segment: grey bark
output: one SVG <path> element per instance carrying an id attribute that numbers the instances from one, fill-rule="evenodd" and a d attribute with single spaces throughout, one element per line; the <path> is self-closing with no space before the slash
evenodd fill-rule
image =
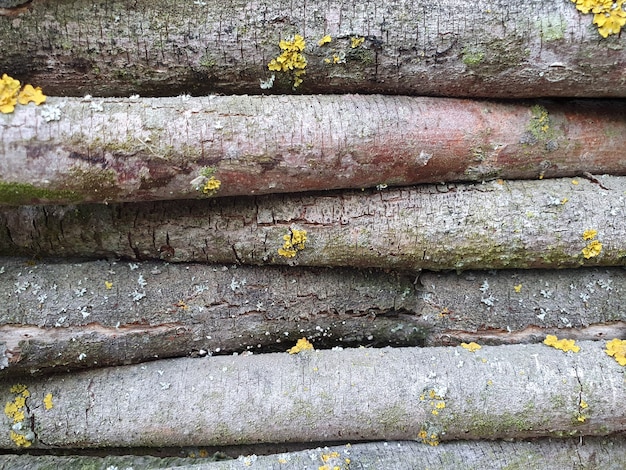
<path id="1" fill-rule="evenodd" d="M 306 351 L 297 354 L 277 353 L 246 356 L 227 356 L 193 359 L 168 359 L 145 364 L 102 369 L 24 381 L 29 392 L 22 427 L 17 431 L 31 442 L 32 448 L 201 446 L 258 443 L 384 440 L 421 440 L 431 443 L 463 439 L 504 439 L 552 436 L 605 435 L 625 430 L 624 402 L 626 398 L 622 367 L 604 352 L 605 342 L 580 341 L 580 352 L 569 354 L 542 344 L 530 345 L 484 346 L 474 353 L 459 347 L 433 348 L 357 349 Z M 13 421 L 2 414 L 0 424 L 7 432 L 0 433 L 0 448 L 16 448 L 9 434 Z M 5 403 L 16 399 L 9 382 L 0 386 L 0 400 Z M 52 407 L 46 410 L 43 400 L 49 393 Z"/>
<path id="2" fill-rule="evenodd" d="M 560 179 L 536 181 L 502 181 L 473 185 L 432 185 L 385 191 L 355 191 L 336 194 L 288 195 L 197 201 L 125 204 L 0 208 L 0 221 L 6 228 L 0 235 L 0 255 L 110 257 L 250 264 L 298 264 L 304 266 L 338 266 L 446 270 L 624 265 L 626 233 L 624 225 L 626 178 L 606 176 L 595 182 L 581 179 Z M 306 230 L 308 239 L 291 259 L 277 254 L 294 230 Z M 598 256 L 585 259 L 582 251 L 591 242 L 582 238 L 587 229 L 598 229 L 596 241 L 603 245 Z"/>
<path id="3" fill-rule="evenodd" d="M 17 78 L 46 88 L 51 95 L 93 95 L 122 96 L 137 93 L 147 96 L 171 96 L 182 92 L 261 93 L 260 81 L 272 77 L 266 64 L 280 54 L 279 41 L 301 33 L 307 42 L 304 52 L 307 58 L 306 75 L 298 90 L 308 93 L 331 93 L 354 92 L 485 97 L 571 96 L 624 97 L 623 73 L 626 57 L 621 36 L 600 37 L 590 15 L 581 15 L 571 2 L 534 0 L 525 2 L 448 0 L 435 2 L 400 0 L 351 2 L 346 0 L 300 3 L 275 1 L 173 2 L 166 0 L 114 1 L 98 4 L 84 0 L 34 1 L 27 12 L 16 17 L 0 17 L 0 69 L 12 73 Z M 271 92 L 289 92 L 294 78 L 278 72 Z M 334 40 L 321 48 L 316 42 L 328 33 Z M 366 38 L 362 44 L 353 48 L 351 38 Z"/>
<path id="4" fill-rule="evenodd" d="M 572 176 L 588 173 L 626 175 L 622 141 L 616 137 L 626 133 L 626 108 L 622 102 L 574 101 L 559 104 L 547 101 L 520 104 L 409 97 L 347 95 L 343 96 L 288 96 L 276 97 L 244 96 L 213 96 L 202 98 L 120 99 L 94 99 L 50 98 L 43 106 L 18 107 L 13 114 L 0 115 L 0 204 L 131 201 L 242 195 L 427 183 Z M 221 182 L 220 189 L 204 194 L 202 172 L 207 171 Z M 53 108 L 60 112 L 59 121 L 47 121 Z"/>
<path id="5" fill-rule="evenodd" d="M 413 470 L 417 468 L 434 468 L 444 470 L 499 470 L 506 467 L 542 470 L 546 468 L 601 468 L 607 470 L 622 470 L 626 464 L 626 443 L 623 436 L 591 437 L 569 439 L 541 439 L 530 442 L 478 441 L 447 442 L 434 447 L 414 442 L 378 442 L 338 446 L 320 447 L 308 450 L 271 455 L 244 455 L 234 460 L 218 462 L 197 461 L 179 459 L 180 466 L 169 466 L 166 459 L 157 460 L 144 457 L 66 457 L 15 455 L 0 456 L 0 470 L 11 470 L 18 467 L 23 470 L 44 470 L 52 466 L 67 468 L 73 464 L 104 470 L 112 464 L 123 469 L 124 465 L 142 469 L 165 468 L 172 470 L 231 470 L 249 467 L 256 470 L 272 469 L 283 470 L 318 470 L 325 464 L 338 467 L 342 470 L 354 469 L 369 470 L 389 469 L 400 470 Z"/>
<path id="6" fill-rule="evenodd" d="M 0 296 L 0 373 L 2 377 L 135 363 L 159 358 L 253 351 L 284 351 L 304 336 L 318 348 L 341 346 L 442 346 L 474 341 L 486 345 L 542 342 L 547 333 L 585 341 L 626 336 L 626 320 L 622 307 L 626 302 L 626 272 L 622 268 L 448 273 L 421 273 L 415 285 L 417 275 L 367 270 L 228 266 L 190 264 L 103 262 L 60 262 L 30 263 L 17 259 L 1 259 Z"/>
<path id="7" fill-rule="evenodd" d="M 368 270 L 331 269 L 264 268 L 248 267 L 109 262 L 25 264 L 23 260 L 2 259 L 0 295 L 5 300 L 0 307 L 0 362 L 1 376 L 134 363 L 164 357 L 256 351 L 283 351 L 292 346 L 298 338 L 307 337 L 319 347 L 331 347 L 337 345 L 423 345 L 426 330 L 415 316 L 417 302 L 412 276 Z"/>

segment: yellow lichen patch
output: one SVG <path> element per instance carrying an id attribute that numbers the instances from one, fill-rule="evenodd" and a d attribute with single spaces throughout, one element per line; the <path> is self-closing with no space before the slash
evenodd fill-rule
<path id="1" fill-rule="evenodd" d="M 290 354 L 297 354 L 302 351 L 307 350 L 313 350 L 314 348 L 312 344 L 307 339 L 303 337 L 297 341 L 296 345 L 286 351 Z"/>
<path id="2" fill-rule="evenodd" d="M 621 340 L 616 338 L 606 343 L 605 353 L 610 356 L 614 358 L 621 366 L 626 366 L 626 340 Z"/>
<path id="3" fill-rule="evenodd" d="M 332 40 L 331 36 L 330 35 L 326 35 L 320 39 L 317 44 L 321 47 L 322 46 L 331 42 Z"/>
<path id="4" fill-rule="evenodd" d="M 626 24 L 626 13 L 625 8 L 626 0 L 571 0 L 576 4 L 576 8 L 584 14 L 594 13 L 593 24 L 597 25 L 600 35 L 605 38 L 613 34 L 618 34 L 623 26 Z"/>
<path id="5" fill-rule="evenodd" d="M 277 249 L 279 255 L 287 258 L 291 258 L 295 257 L 298 251 L 304 250 L 307 239 L 307 235 L 306 230 L 290 229 L 290 233 L 283 236 L 284 242 L 282 248 Z"/>
<path id="6" fill-rule="evenodd" d="M 602 248 L 602 244 L 597 240 L 592 240 L 586 247 L 582 249 L 583 258 L 588 259 L 598 256 L 601 252 Z"/>
<path id="7" fill-rule="evenodd" d="M 25 417 L 26 399 L 30 397 L 30 393 L 25 385 L 21 384 L 17 384 L 10 387 L 10 392 L 16 395 L 13 401 L 7 402 L 4 408 L 4 412 L 7 417 L 12 420 L 13 424 L 20 427 L 16 428 L 15 425 L 10 432 L 10 439 L 19 447 L 30 447 L 32 438 L 29 438 L 29 434 L 21 434 L 18 432 L 22 427 L 21 423 L 25 422 Z"/>
<path id="8" fill-rule="evenodd" d="M 593 229 L 589 229 L 584 231 L 582 236 L 584 240 L 591 240 L 587 245 L 587 246 L 582 249 L 582 253 L 585 259 L 589 259 L 597 256 L 601 253 L 602 247 L 602 243 L 594 239 L 597 235 L 597 230 Z"/>
<path id="9" fill-rule="evenodd" d="M 363 43 L 365 39 L 364 37 L 352 37 L 351 40 L 351 48 L 356 48 L 363 44 Z"/>
<path id="10" fill-rule="evenodd" d="M 268 69 L 272 71 L 292 73 L 294 81 L 293 88 L 298 87 L 303 81 L 302 77 L 306 73 L 305 69 L 307 65 L 307 59 L 302 53 L 306 44 L 304 38 L 300 35 L 296 34 L 291 41 L 283 40 L 279 41 L 279 46 L 282 51 L 279 56 L 271 60 L 268 64 Z"/>
<path id="11" fill-rule="evenodd" d="M 469 342 L 471 343 L 461 343 L 461 347 L 471 352 L 474 352 L 482 348 L 481 347 L 479 344 L 478 344 L 474 342 Z"/>
<path id="12" fill-rule="evenodd" d="M 113 284 L 112 282 L 108 281 L 104 281 L 105 287 L 108 291 L 109 290 L 112 288 Z"/>
<path id="13" fill-rule="evenodd" d="M 210 176 L 212 177 L 208 178 L 204 185 L 201 191 L 205 194 L 210 195 L 216 192 L 221 186 L 221 181 L 216 179 L 214 176 Z"/>
<path id="14" fill-rule="evenodd" d="M 564 339 L 558 340 L 555 335 L 547 335 L 543 342 L 543 343 L 547 345 L 566 352 L 571 351 L 576 353 L 580 351 L 580 347 L 575 344 L 575 340 Z"/>
<path id="15" fill-rule="evenodd" d="M 14 79 L 6 74 L 3 74 L 2 78 L 0 81 L 0 113 L 7 114 L 13 112 L 17 103 L 25 105 L 32 101 L 38 105 L 46 101 L 46 97 L 38 86 L 36 89 L 32 85 L 28 84 L 20 91 L 20 81 Z"/>
<path id="16" fill-rule="evenodd" d="M 514 286 L 514 290 L 516 293 L 520 293 L 522 289 L 522 285 L 521 283 L 519 284 Z"/>
<path id="17" fill-rule="evenodd" d="M 437 434 L 433 433 L 429 434 L 426 430 L 422 429 L 423 430 L 420 430 L 418 434 L 418 438 L 428 445 L 435 446 L 439 445 L 439 440 Z"/>
<path id="18" fill-rule="evenodd" d="M 575 185 L 578 185 L 579 184 L 578 180 L 573 180 L 572 179 L 571 184 Z"/>
<path id="19" fill-rule="evenodd" d="M 40 87 L 36 87 L 36 88 L 29 84 L 26 84 L 19 94 L 17 98 L 18 104 L 25 105 L 33 101 L 38 106 L 46 101 L 46 96 L 42 93 L 42 89 Z"/>
<path id="20" fill-rule="evenodd" d="M 593 229 L 588 229 L 583 232 L 583 239 L 586 240 L 590 240 L 594 239 L 597 235 L 597 230 Z"/>
<path id="21" fill-rule="evenodd" d="M 569 199 L 567 197 L 563 197 L 565 198 L 561 199 L 560 203 L 563 205 L 567 203 Z"/>
<path id="22" fill-rule="evenodd" d="M 53 397 L 52 393 L 47 393 L 49 394 L 46 394 L 43 400 L 43 403 L 46 410 L 49 410 L 53 408 Z"/>

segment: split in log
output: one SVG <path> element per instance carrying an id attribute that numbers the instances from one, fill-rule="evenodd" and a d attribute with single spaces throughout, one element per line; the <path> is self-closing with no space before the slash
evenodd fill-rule
<path id="1" fill-rule="evenodd" d="M 542 342 L 548 333 L 577 340 L 596 340 L 626 336 L 626 319 L 622 307 L 626 302 L 626 273 L 622 268 L 563 270 L 543 270 L 449 273 L 422 272 L 416 284 L 415 275 L 369 270 L 288 267 L 216 266 L 159 263 L 89 262 L 29 263 L 15 259 L 1 259 L 0 296 L 5 300 L 0 307 L 0 370 L 1 377 L 136 363 L 159 358 L 237 353 L 283 351 L 292 346 L 298 338 L 307 337 L 319 350 L 339 346 L 442 346 L 473 342 L 490 345 Z"/>
<path id="2" fill-rule="evenodd" d="M 232 96 L 228 97 L 88 100 L 52 98 L 43 106 L 20 107 L 12 114 L 0 116 L 0 176 L 0 203 L 17 205 L 52 202 L 113 202 L 260 194 L 462 181 L 481 181 L 487 179 L 529 179 L 596 174 L 626 175 L 622 140 L 612 137 L 626 134 L 626 108 L 623 102 L 575 101 L 560 104 L 548 102 L 513 104 L 449 99 L 347 95 L 343 96 Z M 47 121 L 53 108 L 59 111 L 60 121 Z"/>
<path id="3" fill-rule="evenodd" d="M 605 176 L 595 182 L 582 179 L 558 179 L 535 181 L 496 181 L 485 184 L 464 185 L 448 184 L 382 191 L 353 191 L 334 194 L 277 195 L 239 198 L 123 204 L 63 206 L 29 206 L 0 208 L 0 224 L 6 228 L 0 234 L 0 255 L 127 258 L 140 260 L 163 259 L 179 262 L 190 261 L 232 264 L 296 264 L 304 266 L 340 266 L 405 269 L 453 270 L 516 268 L 560 268 L 586 266 L 623 266 L 626 252 L 626 228 L 622 222 L 626 209 L 626 178 Z"/>
<path id="4" fill-rule="evenodd" d="M 573 97 L 626 97 L 623 81 L 626 58 L 622 37 L 614 35 L 602 39 L 590 15 L 582 15 L 570 1 L 530 0 L 518 3 L 458 0 L 415 2 L 410 0 L 360 1 L 335 0 L 287 6 L 282 2 L 268 0 L 255 2 L 245 0 L 180 2 L 165 0 L 112 0 L 100 5 L 86 0 L 34 0 L 26 12 L 13 17 L 0 17 L 0 70 L 48 89 L 51 95 L 127 96 L 138 92 L 143 96 L 169 96 L 180 94 L 290 92 L 298 79 L 304 80 L 296 89 L 308 93 L 343 93 L 347 92 L 512 98 L 546 96 Z M 293 40 L 299 33 L 306 44 L 298 44 L 298 60 L 292 59 L 305 75 L 269 70 L 268 64 L 282 53 L 280 40 Z M 328 34 L 332 41 L 318 44 Z"/>
<path id="5" fill-rule="evenodd" d="M 626 439 L 622 436 L 561 439 L 540 439 L 529 442 L 477 441 L 446 442 L 434 447 L 414 442 L 376 442 L 326 447 L 272 455 L 246 455 L 230 461 L 210 462 L 205 459 L 163 459 L 131 456 L 111 457 L 0 455 L 0 470 L 45 470 L 51 468 L 68 468 L 72 465 L 82 468 L 164 468 L 171 470 L 238 470 L 249 467 L 253 470 L 319 470 L 325 467 L 346 470 L 353 468 L 368 470 L 390 469 L 407 470 L 433 468 L 447 470 L 499 470 L 506 468 L 592 468 L 607 470 L 622 470 L 626 465 Z"/>
<path id="6" fill-rule="evenodd" d="M 525 345 L 485 346 L 475 352 L 461 347 L 423 348 L 347 349 L 188 359 L 168 359 L 144 364 L 100 369 L 0 385 L 0 402 L 15 405 L 13 412 L 0 416 L 0 448 L 13 449 L 18 445 L 34 448 L 203 446 L 259 443 L 388 440 L 419 440 L 433 445 L 441 441 L 472 439 L 519 439 L 550 436 L 557 437 L 609 434 L 626 430 L 624 368 L 605 352 L 605 341 L 581 341 L 578 352 L 566 352 L 543 344 Z"/>

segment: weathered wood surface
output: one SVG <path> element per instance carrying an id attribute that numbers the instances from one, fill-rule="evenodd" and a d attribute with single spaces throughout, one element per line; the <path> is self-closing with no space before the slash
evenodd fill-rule
<path id="1" fill-rule="evenodd" d="M 447 184 L 381 191 L 354 191 L 332 194 L 283 195 L 242 198 L 223 198 L 205 201 L 170 201 L 149 203 L 65 206 L 30 206 L 0 208 L 0 221 L 5 228 L 0 234 L 0 254 L 35 256 L 123 257 L 142 260 L 155 259 L 245 264 L 298 264 L 304 266 L 338 266 L 444 270 L 553 267 L 558 268 L 586 266 L 623 266 L 626 249 L 626 229 L 624 225 L 626 178 L 605 176 L 594 182 L 583 179 L 559 179 L 535 181 L 498 181 L 476 185 Z M 304 230 L 308 234 L 304 247 L 289 259 L 278 253 L 294 230 Z M 598 256 L 585 259 L 582 252 L 592 241 L 582 239 L 584 232 L 591 229 L 598 230 L 594 243 L 603 244 Z"/>
<path id="2" fill-rule="evenodd" d="M 29 392 L 20 429 L 15 430 L 35 448 L 201 446 L 272 442 L 311 442 L 379 440 L 422 440 L 429 443 L 463 439 L 504 439 L 549 436 L 605 435 L 626 429 L 624 368 L 604 352 L 605 341 L 581 341 L 579 353 L 567 353 L 543 344 L 491 346 L 472 352 L 460 347 L 360 349 L 305 351 L 297 354 L 275 353 L 245 356 L 220 356 L 192 359 L 167 359 L 144 364 L 109 368 L 23 381 Z M 9 390 L 14 384 L 5 380 L 0 387 L 0 402 L 12 402 L 19 393 Z M 16 448 L 8 431 L 0 434 L 0 448 Z M 2 429 L 9 429 L 14 422 L 3 414 L 0 418 Z"/>
<path id="3" fill-rule="evenodd" d="M 626 107 L 623 101 L 571 101 L 560 103 L 547 101 L 512 103 L 411 97 L 342 95 L 314 96 L 212 96 L 200 98 L 108 99 L 49 98 L 44 106 L 20 106 L 11 114 L 0 116 L 0 204 L 132 201 L 259 194 L 447 182 L 574 176 L 584 173 L 626 175 L 622 136 L 626 134 Z M 222 183 L 218 190 L 203 192 L 202 172 L 207 171 Z M 53 108 L 59 110 L 59 121 L 46 121 Z"/>
<path id="4" fill-rule="evenodd" d="M 229 266 L 208 266 L 200 264 L 134 263 L 97 261 L 80 263 L 66 262 L 26 263 L 24 259 L 0 259 L 0 298 L 0 375 L 4 377 L 133 363 L 177 356 L 241 353 L 247 351 L 284 351 L 304 336 L 318 348 L 341 346 L 441 346 L 473 341 L 490 345 L 542 342 L 547 333 L 583 341 L 626 336 L 626 318 L 622 307 L 626 302 L 626 271 L 620 268 L 564 270 L 545 270 L 449 273 L 421 273 L 415 284 L 417 275 L 368 270 Z"/>
<path id="5" fill-rule="evenodd" d="M 376 442 L 323 447 L 301 451 L 268 455 L 244 455 L 231 461 L 209 462 L 204 459 L 160 459 L 145 457 L 107 457 L 0 455 L 0 469 L 46 470 L 52 466 L 65 469 L 72 464 L 102 470 L 115 466 L 119 468 L 129 467 L 146 469 L 165 468 L 172 470 L 239 470 L 246 467 L 255 470 L 318 470 L 325 465 L 342 470 L 354 468 L 365 470 L 393 469 L 398 470 L 413 470 L 417 468 L 427 468 L 465 470 L 499 470 L 503 468 L 601 468 L 605 470 L 622 470 L 626 464 L 626 442 L 623 436 L 559 439 L 541 439 L 530 442 L 480 441 L 445 442 L 435 447 L 409 441 L 393 442 Z"/>
<path id="6" fill-rule="evenodd" d="M 353 92 L 511 98 L 545 96 L 578 97 L 626 97 L 623 84 L 626 59 L 623 37 L 613 36 L 603 39 L 592 22 L 592 15 L 581 15 L 570 1 L 531 0 L 526 2 L 449 0 L 435 2 L 406 0 L 364 1 L 333 0 L 302 3 L 262 0 L 174 2 L 167 0 L 111 0 L 96 4 L 86 0 L 34 0 L 25 13 L 0 18 L 0 70 L 45 88 L 51 95 L 127 96 L 136 92 L 144 96 L 171 96 L 179 94 L 290 92 L 294 79 L 287 73 L 277 71 L 273 88 L 264 91 L 259 84 L 273 75 L 266 65 L 280 54 L 279 41 L 300 34 L 305 38 L 306 74 L 298 90 L 307 93 L 338 93 Z M 318 41 L 328 33 L 334 41 L 318 47 Z M 352 38 L 365 38 L 363 43 L 353 48 Z"/>

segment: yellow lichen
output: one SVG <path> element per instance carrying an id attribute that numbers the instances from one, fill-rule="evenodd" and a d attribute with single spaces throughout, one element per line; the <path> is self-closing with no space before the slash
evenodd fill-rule
<path id="1" fill-rule="evenodd" d="M 277 249 L 279 255 L 287 258 L 291 258 L 295 257 L 298 251 L 304 250 L 307 239 L 307 235 L 306 230 L 290 229 L 290 234 L 284 235 L 283 238 L 284 242 L 282 248 Z"/>
<path id="2" fill-rule="evenodd" d="M 112 288 L 113 284 L 112 282 L 108 281 L 104 281 L 105 287 L 108 291 L 109 290 Z"/>
<path id="3" fill-rule="evenodd" d="M 583 234 L 583 239 L 586 240 L 590 240 L 594 239 L 597 235 L 597 230 L 593 229 L 587 229 L 589 230 L 585 230 Z"/>
<path id="4" fill-rule="evenodd" d="M 585 259 L 589 259 L 595 257 L 599 255 L 602 249 L 602 245 L 599 241 L 594 239 L 597 235 L 597 230 L 593 229 L 589 229 L 584 231 L 582 236 L 584 240 L 593 240 L 588 243 L 586 247 L 582 249 L 582 253 Z"/>
<path id="5" fill-rule="evenodd" d="M 590 258 L 598 256 L 601 252 L 602 248 L 602 243 L 601 243 L 597 240 L 592 240 L 586 247 L 582 249 L 582 253 L 585 259 L 590 259 Z"/>
<path id="6" fill-rule="evenodd" d="M 314 348 L 312 344 L 305 338 L 303 337 L 297 341 L 296 345 L 286 351 L 290 354 L 296 354 L 302 351 L 307 350 L 313 350 Z"/>
<path id="7" fill-rule="evenodd" d="M 36 88 L 29 84 L 26 84 L 18 96 L 17 100 L 21 105 L 25 105 L 33 101 L 38 106 L 46 101 L 46 96 L 42 93 L 42 89 L 40 87 L 36 87 Z"/>
<path id="8" fill-rule="evenodd" d="M 351 40 L 351 48 L 356 48 L 363 44 L 363 43 L 365 39 L 364 37 L 352 37 Z"/>
<path id="9" fill-rule="evenodd" d="M 25 105 L 32 101 L 38 105 L 46 101 L 46 97 L 38 86 L 36 89 L 32 85 L 28 84 L 20 91 L 20 81 L 14 79 L 6 74 L 3 74 L 2 78 L 0 81 L 0 113 L 8 114 L 13 112 L 17 103 Z"/>
<path id="10" fill-rule="evenodd" d="M 614 358 L 621 366 L 626 366 L 626 340 L 621 340 L 616 338 L 606 343 L 605 353 L 610 356 Z"/>
<path id="11" fill-rule="evenodd" d="M 43 400 L 43 403 L 46 410 L 49 410 L 53 408 L 53 397 L 52 393 L 47 393 L 49 394 L 46 394 Z"/>
<path id="12" fill-rule="evenodd" d="M 202 192 L 205 194 L 212 194 L 218 190 L 221 186 L 221 181 L 216 179 L 214 176 L 210 176 L 212 177 L 208 178 L 203 187 Z"/>
<path id="13" fill-rule="evenodd" d="M 317 44 L 321 47 L 322 46 L 332 41 L 332 39 L 330 35 L 326 35 L 320 39 Z"/>
<path id="14" fill-rule="evenodd" d="M 521 283 L 519 284 L 514 286 L 514 290 L 516 293 L 520 293 L 522 289 L 522 285 Z"/>
<path id="15" fill-rule="evenodd" d="M 10 392 L 17 396 L 12 401 L 5 403 L 4 412 L 7 417 L 12 420 L 14 424 L 23 423 L 26 417 L 25 415 L 26 399 L 30 397 L 30 393 L 24 384 L 17 384 L 10 387 Z M 28 447 L 31 445 L 31 441 L 27 435 L 23 435 L 15 431 L 20 429 L 10 430 L 10 438 L 18 447 Z"/>
<path id="16" fill-rule="evenodd" d="M 613 34 L 618 34 L 623 26 L 626 24 L 626 12 L 624 9 L 626 0 L 570 0 L 576 4 L 576 8 L 584 14 L 594 13 L 593 24 L 597 25 L 600 35 L 605 38 Z"/>
<path id="17" fill-rule="evenodd" d="M 474 342 L 469 342 L 471 343 L 461 343 L 461 347 L 471 352 L 474 352 L 482 348 L 481 347 L 479 344 L 478 344 Z"/>
<path id="18" fill-rule="evenodd" d="M 547 345 L 566 352 L 571 351 L 576 353 L 580 351 L 580 347 L 575 344 L 575 340 L 564 339 L 558 340 L 555 335 L 547 335 L 543 342 L 543 343 Z"/>
<path id="19" fill-rule="evenodd" d="M 283 40 L 279 41 L 279 46 L 282 51 L 279 56 L 271 60 L 268 64 L 268 69 L 272 71 L 293 73 L 294 82 L 293 87 L 296 88 L 303 82 L 302 78 L 306 72 L 307 59 L 302 53 L 306 45 L 304 38 L 300 35 L 296 34 L 291 41 Z"/>
<path id="20" fill-rule="evenodd" d="M 10 433 L 10 437 L 11 439 L 17 446 L 22 447 L 26 447 L 26 448 L 31 446 L 31 441 L 27 439 L 27 437 L 16 432 L 11 430 Z"/>

